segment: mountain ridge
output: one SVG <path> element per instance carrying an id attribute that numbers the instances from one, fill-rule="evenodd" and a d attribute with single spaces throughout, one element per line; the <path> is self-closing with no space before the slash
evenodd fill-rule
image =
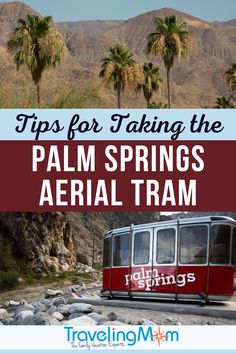
<path id="1" fill-rule="evenodd" d="M 223 26 L 225 26 L 231 28 L 235 28 L 236 26 L 236 18 L 233 18 L 233 19 L 227 21 L 219 22 L 221 21 L 216 21 L 214 22 Z"/>
<path id="2" fill-rule="evenodd" d="M 117 27 L 125 21 L 121 20 L 96 20 L 92 21 L 81 21 L 61 22 L 56 22 L 56 26 L 59 28 L 64 28 L 64 30 L 67 30 L 75 32 L 81 32 L 82 34 L 86 34 L 89 36 L 97 36 L 106 31 L 112 28 Z"/>
<path id="3" fill-rule="evenodd" d="M 8 3 L 2 2 L 0 2 L 0 34 L 1 32 L 0 39 L 0 45 L 4 45 L 8 38 L 10 34 L 11 33 L 12 33 L 14 29 L 18 19 L 24 17 L 29 13 L 34 14 L 38 14 L 34 9 L 20 1 L 15 1 L 13 2 Z"/>
<path id="4" fill-rule="evenodd" d="M 194 47 L 185 59 L 180 62 L 176 60 L 172 71 L 173 93 L 173 107 L 213 107 L 217 96 L 229 95 L 229 91 L 225 81 L 224 74 L 230 63 L 234 62 L 236 57 L 236 31 L 234 27 L 229 28 L 219 23 L 212 23 L 171 8 L 165 8 L 144 13 L 124 21 L 102 21 L 81 21 L 57 23 L 55 25 L 63 34 L 70 54 L 66 63 L 56 71 L 61 74 L 54 79 L 50 73 L 44 76 L 49 78 L 52 83 L 56 80 L 55 85 L 64 85 L 66 77 L 67 86 L 77 86 L 78 81 L 86 86 L 86 77 L 91 77 L 91 81 L 97 82 L 102 59 L 108 55 L 109 48 L 120 42 L 128 46 L 134 53 L 135 59 L 141 64 L 147 61 L 151 61 L 160 67 L 162 78 L 166 75 L 163 63 L 160 57 L 146 56 L 147 36 L 155 30 L 155 18 L 176 14 L 181 21 L 185 21 L 193 39 Z M 21 2 L 7 3 L 0 3 L 0 51 L 4 54 L 0 61 L 0 65 L 4 68 L 2 78 L 7 78 L 7 73 L 13 74 L 14 66 L 11 60 L 10 54 L 5 51 L 4 44 L 15 27 L 18 16 L 26 14 L 30 11 L 36 13 L 33 9 Z M 145 101 L 142 96 L 127 91 L 123 104 L 134 108 L 145 107 Z M 106 89 L 107 105 L 104 107 L 115 107 L 114 91 Z M 156 100 L 165 101 L 165 94 L 166 88 L 164 79 L 162 90 Z M 45 93 L 47 97 L 53 96 L 54 87 L 51 94 L 46 93 L 51 89 L 47 85 Z M 15 73 L 16 77 L 20 78 L 23 70 Z"/>

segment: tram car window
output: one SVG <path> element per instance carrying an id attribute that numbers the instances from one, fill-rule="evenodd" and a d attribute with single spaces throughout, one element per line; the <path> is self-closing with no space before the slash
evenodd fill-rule
<path id="1" fill-rule="evenodd" d="M 134 259 L 133 261 L 135 265 L 146 264 L 149 262 L 149 258 L 150 240 L 150 233 L 145 231 L 143 232 L 141 232 L 135 233 L 134 238 Z"/>
<path id="2" fill-rule="evenodd" d="M 156 261 L 159 264 L 173 264 L 175 260 L 175 229 L 171 228 L 172 229 L 164 229 L 158 230 L 157 234 Z"/>
<path id="3" fill-rule="evenodd" d="M 207 251 L 208 227 L 203 225 L 200 226 L 191 226 L 181 227 L 180 234 L 180 264 L 206 264 Z"/>
<path id="4" fill-rule="evenodd" d="M 230 243 L 231 231 L 231 227 L 226 225 L 213 225 L 211 229 L 210 240 L 211 254 L 210 258 L 210 262 L 213 264 L 229 264 L 230 260 Z"/>
<path id="5" fill-rule="evenodd" d="M 127 266 L 129 265 L 130 245 L 130 239 L 129 234 L 125 234 L 121 235 L 118 235 L 114 237 L 113 246 L 113 266 Z"/>
<path id="6" fill-rule="evenodd" d="M 107 238 L 104 240 L 103 255 L 104 255 L 103 260 L 103 267 L 110 267 L 111 265 L 111 238 Z"/>

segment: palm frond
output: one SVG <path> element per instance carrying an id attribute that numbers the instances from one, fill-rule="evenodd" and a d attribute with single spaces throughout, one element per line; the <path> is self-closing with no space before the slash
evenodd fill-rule
<path id="1" fill-rule="evenodd" d="M 236 63 L 232 63 L 229 68 L 225 73 L 226 81 L 232 91 L 236 90 Z"/>
<path id="2" fill-rule="evenodd" d="M 148 38 L 147 51 L 150 54 L 156 55 L 160 55 L 164 61 L 166 67 L 170 67 L 173 66 L 175 56 L 176 57 L 180 58 L 186 54 L 190 40 L 190 33 L 186 30 L 186 22 L 180 23 L 175 15 L 163 18 L 156 18 L 155 21 L 156 28 L 156 32 L 150 34 Z"/>
<path id="3" fill-rule="evenodd" d="M 32 79 L 37 86 L 38 92 L 38 102 L 40 101 L 39 96 L 39 84 L 44 70 L 50 67 L 56 66 L 67 53 L 63 37 L 60 32 L 56 31 L 52 26 L 52 16 L 42 17 L 36 15 L 28 14 L 25 19 L 18 19 L 18 25 L 15 30 L 13 35 L 7 42 L 8 49 L 15 52 L 14 59 L 17 69 L 25 63 L 31 72 Z"/>

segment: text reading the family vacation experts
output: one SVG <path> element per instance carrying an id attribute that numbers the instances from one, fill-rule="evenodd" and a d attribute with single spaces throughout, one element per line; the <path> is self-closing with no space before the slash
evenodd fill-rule
<path id="1" fill-rule="evenodd" d="M 136 207 L 144 205 L 149 207 L 158 206 L 197 206 L 197 177 L 204 169 L 204 146 L 197 144 L 190 147 L 186 144 L 154 144 L 150 145 L 140 144 L 108 144 L 101 148 L 96 144 L 83 145 L 79 144 L 73 145 L 65 144 L 59 148 L 57 144 L 46 146 L 38 144 L 32 146 L 32 171 L 48 177 L 42 179 L 39 197 L 39 206 L 57 206 L 61 207 L 72 206 L 105 206 L 120 207 L 124 205 L 122 198 L 122 191 L 129 194 L 130 204 Z"/>

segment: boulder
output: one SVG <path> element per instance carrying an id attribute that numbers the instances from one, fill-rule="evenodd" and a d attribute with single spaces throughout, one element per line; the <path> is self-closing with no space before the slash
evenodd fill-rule
<path id="1" fill-rule="evenodd" d="M 83 313 L 87 314 L 93 312 L 94 308 L 95 307 L 89 304 L 83 303 L 72 303 L 74 304 L 68 305 L 69 311 L 70 314 L 77 313 Z"/>
<path id="2" fill-rule="evenodd" d="M 51 300 L 47 299 L 43 299 L 42 301 L 41 299 L 41 304 L 45 305 L 48 309 L 51 305 L 52 303 L 52 301 Z"/>
<path id="3" fill-rule="evenodd" d="M 79 318 L 79 317 L 83 316 L 83 313 L 72 313 L 74 314 L 70 314 L 68 318 L 68 320 L 71 320 L 75 318 Z"/>
<path id="4" fill-rule="evenodd" d="M 8 306 L 18 306 L 22 304 L 20 302 L 11 300 L 11 301 L 8 302 Z"/>
<path id="5" fill-rule="evenodd" d="M 98 325 L 104 324 L 103 323 L 105 320 L 105 318 L 99 314 L 95 312 L 91 313 L 87 316 L 89 317 L 97 322 Z"/>
<path id="6" fill-rule="evenodd" d="M 112 312 L 108 314 L 107 317 L 109 321 L 115 321 L 119 318 L 118 317 L 114 312 Z"/>
<path id="7" fill-rule="evenodd" d="M 57 308 L 57 311 L 64 315 L 68 315 L 70 313 L 69 310 L 69 306 L 64 304 L 60 304 Z"/>
<path id="8" fill-rule="evenodd" d="M 18 309 L 17 309 L 15 313 L 16 315 L 21 312 L 28 311 L 34 312 L 35 311 L 35 307 L 32 305 L 27 303 L 23 305 L 20 305 Z"/>
<path id="9" fill-rule="evenodd" d="M 47 311 L 48 314 L 51 315 L 55 312 L 57 312 L 57 307 L 55 306 L 51 306 Z"/>
<path id="10" fill-rule="evenodd" d="M 9 316 L 7 310 L 3 309 L 0 309 L 0 321 L 7 319 Z"/>
<path id="11" fill-rule="evenodd" d="M 38 312 L 40 313 L 37 313 L 29 319 L 28 320 L 25 324 L 30 325 L 59 325 L 60 323 L 57 319 L 53 317 L 48 314 L 43 312 Z"/>
<path id="12" fill-rule="evenodd" d="M 83 315 L 83 316 L 66 321 L 63 324 L 67 326 L 93 326 L 97 325 L 97 322 L 93 319 L 86 315 Z"/>
<path id="13" fill-rule="evenodd" d="M 47 309 L 45 305 L 41 303 L 40 303 L 36 305 L 35 308 L 35 312 L 46 312 Z"/>
<path id="14" fill-rule="evenodd" d="M 5 320 L 3 320 L 3 324 L 6 325 L 17 325 L 18 324 L 16 319 L 12 318 L 13 317 L 9 317 Z"/>
<path id="15" fill-rule="evenodd" d="M 52 317 L 58 320 L 58 321 L 62 321 L 64 318 L 64 317 L 60 312 L 56 311 L 57 312 L 52 313 Z"/>
<path id="16" fill-rule="evenodd" d="M 62 296 L 63 295 L 63 291 L 56 289 L 58 290 L 50 289 L 46 289 L 45 292 L 45 296 L 46 300 L 48 298 L 59 296 Z"/>
<path id="17" fill-rule="evenodd" d="M 52 302 L 51 300 L 51 305 L 58 306 L 62 304 L 65 304 L 65 300 L 64 297 L 55 297 L 57 298 L 53 298 Z"/>
<path id="18" fill-rule="evenodd" d="M 216 322 L 213 320 L 209 321 L 208 320 L 207 325 L 216 325 Z"/>
<path id="19" fill-rule="evenodd" d="M 19 323 L 20 325 L 21 323 L 24 324 L 24 322 L 28 320 L 28 319 L 33 317 L 33 311 L 29 310 L 25 310 L 18 312 L 15 316 L 16 319 Z"/>

